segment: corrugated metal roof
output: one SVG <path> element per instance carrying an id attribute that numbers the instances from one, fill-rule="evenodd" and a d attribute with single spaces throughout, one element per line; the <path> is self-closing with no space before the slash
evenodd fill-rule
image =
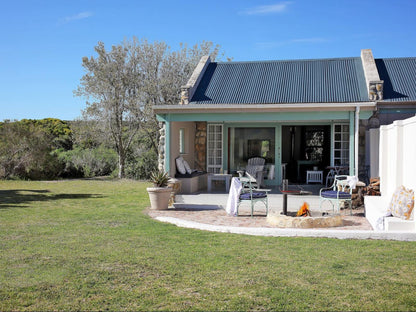
<path id="1" fill-rule="evenodd" d="M 381 80 L 384 80 L 384 101 L 390 102 L 407 101 L 416 101 L 416 57 L 410 57 L 408 58 L 397 58 L 375 59 L 376 64 L 379 74 Z"/>
<path id="2" fill-rule="evenodd" d="M 262 104 L 303 103 L 331 103 L 364 102 L 368 100 L 364 74 L 360 58 L 340 58 L 336 59 L 278 61 L 244 62 L 221 62 L 209 64 L 206 71 L 191 100 L 191 104 Z"/>

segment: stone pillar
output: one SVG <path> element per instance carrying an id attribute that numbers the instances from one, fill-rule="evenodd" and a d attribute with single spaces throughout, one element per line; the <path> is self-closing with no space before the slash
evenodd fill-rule
<path id="1" fill-rule="evenodd" d="M 207 123 L 205 122 L 196 122 L 195 144 L 195 167 L 197 170 L 204 171 L 206 170 L 206 154 L 207 150 L 206 146 L 207 136 Z"/>
<path id="2" fill-rule="evenodd" d="M 189 104 L 189 87 L 185 86 L 182 86 L 181 89 L 181 96 L 180 103 L 181 105 L 185 105 Z"/>
<path id="3" fill-rule="evenodd" d="M 361 52 L 361 59 L 363 67 L 368 92 L 370 101 L 374 101 L 383 100 L 383 86 L 384 82 L 380 79 L 377 67 L 371 49 L 362 49 Z"/>
<path id="4" fill-rule="evenodd" d="M 159 133 L 160 134 L 159 139 L 158 152 L 159 150 L 158 161 L 158 169 L 161 171 L 165 171 L 166 165 L 165 167 L 165 163 L 166 141 L 166 125 L 164 122 L 160 122 L 159 124 L 160 128 Z"/>

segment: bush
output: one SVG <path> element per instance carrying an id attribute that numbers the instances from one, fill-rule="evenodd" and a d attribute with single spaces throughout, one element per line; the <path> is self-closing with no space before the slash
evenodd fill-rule
<path id="1" fill-rule="evenodd" d="M 52 147 L 53 136 L 42 128 L 37 126 L 32 123 L 20 122 L 12 122 L 6 121 L 0 124 L 0 178 L 11 179 L 9 178 L 30 179 L 34 180 L 41 179 L 48 179 L 56 177 L 56 173 L 60 171 L 60 165 L 51 152 Z"/>
<path id="2" fill-rule="evenodd" d="M 79 147 L 69 151 L 64 151 L 60 150 L 58 153 L 58 158 L 64 165 L 64 171 L 60 174 L 64 177 L 90 177 L 110 175 L 117 167 L 117 153 L 112 149 L 107 148 L 103 146 L 99 146 L 98 148 L 90 149 L 83 149 Z"/>
<path id="3" fill-rule="evenodd" d="M 139 149 L 134 152 L 130 154 L 126 161 L 125 171 L 126 177 L 139 180 L 148 180 L 150 177 L 152 172 L 157 170 L 157 156 L 153 149 Z"/>

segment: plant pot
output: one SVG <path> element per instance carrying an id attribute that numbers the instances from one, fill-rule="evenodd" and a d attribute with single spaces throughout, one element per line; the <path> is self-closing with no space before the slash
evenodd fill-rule
<path id="1" fill-rule="evenodd" d="M 172 189 L 173 188 L 167 187 L 151 187 L 147 188 L 151 205 L 151 209 L 158 210 L 164 210 L 168 209 L 169 200 L 171 195 Z"/>

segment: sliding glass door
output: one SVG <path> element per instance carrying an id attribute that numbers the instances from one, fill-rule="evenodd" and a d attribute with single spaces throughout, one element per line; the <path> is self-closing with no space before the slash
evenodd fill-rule
<path id="1" fill-rule="evenodd" d="M 228 163 L 230 172 L 231 172 L 243 169 L 247 166 L 248 159 L 254 157 L 261 157 L 265 159 L 266 166 L 265 167 L 265 179 L 274 179 L 274 169 L 276 159 L 275 154 L 275 127 L 234 127 L 229 129 L 229 149 L 228 156 L 229 158 Z"/>

